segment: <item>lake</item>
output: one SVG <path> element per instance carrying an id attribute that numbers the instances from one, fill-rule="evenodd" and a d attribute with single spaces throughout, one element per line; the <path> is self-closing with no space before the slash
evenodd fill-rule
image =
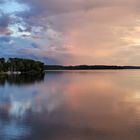
<path id="1" fill-rule="evenodd" d="M 140 140 L 140 70 L 105 70 L 107 71 L 100 70 L 98 71 L 49 71 L 44 75 L 28 76 L 30 75 L 0 75 L 0 140 Z"/>

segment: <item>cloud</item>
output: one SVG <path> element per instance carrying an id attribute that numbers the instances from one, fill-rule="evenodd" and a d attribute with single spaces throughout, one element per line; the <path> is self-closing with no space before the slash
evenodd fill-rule
<path id="1" fill-rule="evenodd" d="M 1 4 L 5 2 L 5 0 L 1 0 L 0 3 Z"/>
<path id="2" fill-rule="evenodd" d="M 2 12 L 0 12 L 0 34 L 4 35 L 8 35 L 12 34 L 12 30 L 11 32 L 9 28 L 8 29 L 10 22 L 11 24 L 11 21 L 9 15 L 6 14 Z"/>
<path id="3" fill-rule="evenodd" d="M 1 36 L 3 37 L 0 37 L 0 41 L 1 43 L 5 43 L 10 42 L 10 38 L 5 36 Z"/>
<path id="4" fill-rule="evenodd" d="M 13 41 L 10 45 L 6 45 L 8 50 L 2 50 L 5 51 L 9 51 L 11 55 L 14 51 L 18 52 L 16 55 L 19 56 L 19 51 L 22 56 L 28 57 L 30 56 L 37 59 L 37 58 L 41 59 L 45 61 L 50 59 L 49 63 L 52 62 L 62 64 L 111 64 L 126 65 L 124 64 L 138 65 L 140 64 L 138 50 L 140 42 L 139 39 L 139 33 L 140 19 L 139 12 L 140 2 L 137 0 L 94 0 L 70 0 L 72 1 L 64 0 L 14 0 L 14 7 L 18 7 L 18 10 L 14 10 L 8 9 L 9 12 L 5 14 L 4 9 L 2 12 L 0 18 L 0 34 L 3 36 L 10 36 Z"/>
<path id="5" fill-rule="evenodd" d="M 0 27 L 3 28 L 9 27 L 8 26 L 10 22 L 10 20 L 9 16 L 3 13 L 0 13 Z"/>

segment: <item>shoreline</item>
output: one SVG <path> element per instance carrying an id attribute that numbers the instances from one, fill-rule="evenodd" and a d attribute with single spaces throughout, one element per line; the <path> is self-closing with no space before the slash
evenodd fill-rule
<path id="1" fill-rule="evenodd" d="M 131 70 L 140 69 L 140 66 L 124 66 L 110 65 L 80 65 L 70 66 L 56 65 L 45 65 L 44 70 L 44 71 L 57 70 L 57 71 L 60 70 L 74 70 L 72 71 L 78 70 L 82 70 L 80 71 L 87 70 Z"/>
<path id="2" fill-rule="evenodd" d="M 9 75 L 14 75 L 29 74 L 43 74 L 45 72 L 49 72 L 53 71 L 51 72 L 55 71 L 53 72 L 58 71 L 111 71 L 126 70 L 140 70 L 140 68 L 138 69 L 139 68 L 133 69 L 135 68 L 132 69 L 128 68 L 130 69 L 126 68 L 122 68 L 124 69 L 46 69 L 42 72 L 29 72 L 31 71 L 27 72 L 18 72 L 20 71 L 16 72 L 17 71 L 13 72 L 0 72 L 0 75 L 6 75 L 4 74 Z"/>
<path id="3" fill-rule="evenodd" d="M 140 69 L 73 69 L 75 70 L 68 69 L 64 70 L 66 69 L 59 70 L 61 69 L 57 70 L 44 70 L 44 72 L 49 72 L 53 71 L 51 72 L 55 71 L 53 72 L 58 71 L 116 71 L 129 70 L 140 70 Z"/>
<path id="4" fill-rule="evenodd" d="M 14 71 L 16 72 L 0 72 L 0 75 L 17 75 L 28 74 L 32 75 L 37 74 L 43 74 L 45 72 L 29 72 L 31 71 L 27 72 L 18 72 Z"/>

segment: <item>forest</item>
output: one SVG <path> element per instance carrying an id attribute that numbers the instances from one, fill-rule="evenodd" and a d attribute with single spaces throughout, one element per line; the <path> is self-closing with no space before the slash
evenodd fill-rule
<path id="1" fill-rule="evenodd" d="M 39 72 L 43 72 L 44 70 L 44 63 L 42 63 L 42 62 L 29 59 L 15 58 L 10 58 L 7 60 L 4 58 L 0 58 L 0 72 L 16 72 L 27 73 L 32 72 L 30 73 Z"/>

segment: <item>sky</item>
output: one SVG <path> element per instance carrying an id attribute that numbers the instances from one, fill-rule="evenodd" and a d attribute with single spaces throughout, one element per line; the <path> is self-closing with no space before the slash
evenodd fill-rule
<path id="1" fill-rule="evenodd" d="M 140 65 L 140 0 L 0 0 L 0 57 L 3 57 L 7 58 L 11 57 L 30 58 L 40 60 L 48 64 L 75 65 L 80 65 L 84 64 L 93 65 L 101 64 L 110 65 Z"/>

